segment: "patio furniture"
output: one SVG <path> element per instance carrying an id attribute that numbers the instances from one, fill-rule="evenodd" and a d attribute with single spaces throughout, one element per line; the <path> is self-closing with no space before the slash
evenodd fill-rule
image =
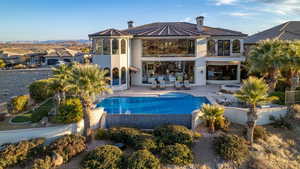
<path id="1" fill-rule="evenodd" d="M 189 90 L 191 89 L 191 86 L 188 80 L 185 80 L 183 85 L 184 87 L 184 89 Z"/>
<path id="2" fill-rule="evenodd" d="M 175 81 L 175 89 L 178 90 L 182 89 L 182 83 L 179 81 Z"/>
<path id="3" fill-rule="evenodd" d="M 154 81 L 156 80 L 152 81 L 151 85 L 151 89 L 158 89 L 158 85 L 156 81 Z"/>
<path id="4" fill-rule="evenodd" d="M 166 87 L 166 85 L 165 80 L 160 80 L 159 83 L 159 88 L 161 89 L 165 89 Z"/>

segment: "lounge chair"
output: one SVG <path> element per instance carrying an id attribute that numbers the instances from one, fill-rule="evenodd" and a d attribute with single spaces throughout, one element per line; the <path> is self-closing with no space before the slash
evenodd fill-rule
<path id="1" fill-rule="evenodd" d="M 152 81 L 151 85 L 151 89 L 158 89 L 158 85 L 156 81 L 154 81 L 156 80 Z"/>
<path id="2" fill-rule="evenodd" d="M 178 90 L 182 89 L 182 83 L 179 81 L 175 81 L 175 89 Z"/>
<path id="3" fill-rule="evenodd" d="M 160 79 L 159 84 L 160 89 L 165 89 L 166 87 L 166 85 L 165 80 L 161 80 Z"/>
<path id="4" fill-rule="evenodd" d="M 191 89 L 191 86 L 188 80 L 185 80 L 184 83 L 183 87 L 184 85 L 184 89 L 189 90 Z"/>

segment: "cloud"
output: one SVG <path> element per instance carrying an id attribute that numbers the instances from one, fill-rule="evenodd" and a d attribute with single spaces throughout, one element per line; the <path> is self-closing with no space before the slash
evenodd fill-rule
<path id="1" fill-rule="evenodd" d="M 261 8 L 262 11 L 268 12 L 280 15 L 300 15 L 300 0 L 254 0 L 255 2 L 262 3 L 263 6 Z"/>
<path id="2" fill-rule="evenodd" d="M 191 17 L 187 17 L 183 19 L 182 22 L 193 22 L 193 18 Z"/>
<path id="3" fill-rule="evenodd" d="M 228 14 L 231 16 L 235 16 L 242 17 L 254 15 L 252 13 L 240 12 L 233 12 Z"/>
<path id="4" fill-rule="evenodd" d="M 216 1 L 216 5 L 220 6 L 221 5 L 231 5 L 238 1 L 239 0 L 214 0 Z"/>

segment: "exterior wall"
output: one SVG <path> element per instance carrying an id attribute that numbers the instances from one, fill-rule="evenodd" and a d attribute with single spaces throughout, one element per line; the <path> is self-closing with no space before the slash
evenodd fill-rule
<path id="1" fill-rule="evenodd" d="M 133 74 L 132 75 L 132 84 L 135 85 L 143 85 L 142 82 L 142 40 L 140 39 L 132 39 L 132 51 L 131 55 L 132 63 L 131 65 L 135 67 L 139 68 L 139 71 Z"/>

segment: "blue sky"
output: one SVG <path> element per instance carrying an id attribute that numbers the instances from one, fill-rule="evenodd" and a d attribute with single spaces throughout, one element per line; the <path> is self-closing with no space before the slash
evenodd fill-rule
<path id="1" fill-rule="evenodd" d="M 132 20 L 138 25 L 160 21 L 180 21 L 195 22 L 195 17 L 201 15 L 205 16 L 205 25 L 226 28 L 241 31 L 248 34 L 252 34 L 275 25 L 291 20 L 300 20 L 300 0 L 2 0 L 0 3 L 0 41 L 21 40 L 46 40 L 87 39 L 87 34 L 99 31 L 108 28 L 112 28 L 123 29 L 127 27 L 127 21 Z"/>

